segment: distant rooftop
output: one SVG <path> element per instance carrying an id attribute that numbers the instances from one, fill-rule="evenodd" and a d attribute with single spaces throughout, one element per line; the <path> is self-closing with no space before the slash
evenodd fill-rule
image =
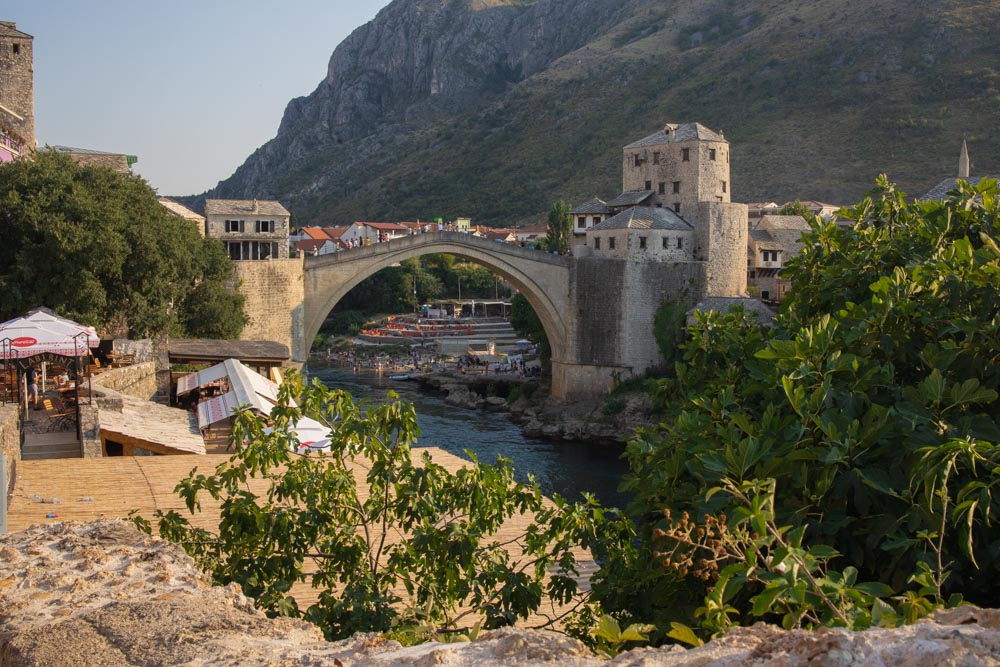
<path id="1" fill-rule="evenodd" d="M 572 215 L 599 214 L 609 214 L 612 212 L 605 201 L 593 196 L 592 198 L 573 208 L 568 213 Z"/>
<path id="2" fill-rule="evenodd" d="M 920 201 L 943 201 L 947 198 L 947 194 L 956 188 L 958 183 L 959 178 L 948 178 L 941 181 L 919 198 Z M 970 177 L 962 179 L 974 186 L 984 179 L 1000 179 L 1000 175 L 984 175 L 986 176 Z"/>
<path id="3" fill-rule="evenodd" d="M 0 21 L 0 37 L 9 37 L 29 39 L 33 39 L 33 36 L 16 29 L 16 22 L 8 21 Z"/>
<path id="4" fill-rule="evenodd" d="M 604 231 L 616 229 L 642 229 L 688 231 L 694 228 L 677 213 L 671 209 L 664 208 L 634 207 L 620 213 L 592 227 L 589 231 Z"/>
<path id="5" fill-rule="evenodd" d="M 670 123 L 665 124 L 664 128 L 653 134 L 625 146 L 626 149 L 660 145 L 671 143 L 696 140 L 725 142 L 726 140 L 722 134 L 711 130 L 697 122 L 677 124 Z"/>
<path id="6" fill-rule="evenodd" d="M 270 200 L 239 200 L 205 199 L 205 215 L 253 215 L 276 216 L 290 216 L 289 212 L 278 201 Z"/>
<path id="7" fill-rule="evenodd" d="M 610 207 L 637 206 L 653 195 L 653 191 L 633 191 L 622 193 L 606 204 Z"/>
<path id="8" fill-rule="evenodd" d="M 128 154 L 104 151 L 100 151 L 92 149 L 55 145 L 50 147 L 59 152 L 69 154 L 73 154 L 85 156 L 109 156 L 124 157 L 129 168 L 138 161 L 137 156 Z"/>
<path id="9" fill-rule="evenodd" d="M 167 197 L 158 197 L 158 202 L 170 211 L 170 212 L 187 220 L 200 221 L 204 222 L 204 216 L 177 202 Z"/>

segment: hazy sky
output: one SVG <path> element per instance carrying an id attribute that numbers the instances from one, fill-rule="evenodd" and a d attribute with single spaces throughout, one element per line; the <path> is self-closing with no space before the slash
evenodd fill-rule
<path id="1" fill-rule="evenodd" d="M 39 145 L 63 145 L 137 155 L 138 163 L 132 168 L 163 195 L 199 194 L 230 175 L 258 147 L 274 136 L 288 100 L 311 93 L 326 74 L 328 60 L 335 47 L 354 29 L 372 19 L 389 0 L 67 0 L 6 0 L 0 7 L 0 20 L 16 21 L 18 29 L 34 36 L 34 78 L 36 135 Z"/>

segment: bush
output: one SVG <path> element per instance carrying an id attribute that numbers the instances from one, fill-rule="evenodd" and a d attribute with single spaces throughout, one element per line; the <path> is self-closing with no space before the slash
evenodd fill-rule
<path id="1" fill-rule="evenodd" d="M 910 203 L 883 176 L 868 197 L 852 210 L 853 230 L 814 220 L 802 252 L 785 270 L 793 285 L 772 328 L 765 329 L 743 311 L 698 315 L 676 365 L 677 377 L 658 382 L 667 419 L 631 440 L 627 453 L 632 470 L 627 487 L 635 492 L 644 552 L 654 567 L 616 567 L 607 598 L 664 629 L 685 618 L 669 606 L 702 592 L 701 624 L 709 634 L 757 617 L 781 620 L 787 626 L 827 624 L 855 627 L 913 619 L 960 596 L 988 605 L 1000 596 L 1000 532 L 991 495 L 1000 483 L 1000 344 L 996 315 L 1000 310 L 1000 218 L 995 180 L 959 186 L 947 202 Z M 660 589 L 659 600 L 641 593 Z"/>
<path id="2" fill-rule="evenodd" d="M 537 611 L 545 596 L 557 603 L 584 605 L 590 595 L 577 587 L 575 551 L 583 544 L 599 556 L 628 551 L 634 532 L 616 510 L 602 508 L 591 498 L 573 505 L 556 496 L 547 503 L 537 487 L 516 482 L 510 461 L 500 458 L 495 465 L 482 465 L 470 452 L 471 464 L 453 472 L 435 464 L 425 452 L 416 464 L 411 448 L 419 434 L 413 406 L 396 400 L 362 411 L 346 393 L 314 383 L 305 388 L 298 373 L 290 372 L 281 388 L 279 403 L 267 418 L 246 410 L 236 415 L 232 442 L 242 443 L 230 459 L 208 475 L 192 473 L 176 487 L 190 514 L 199 511 L 202 493 L 222 504 L 218 530 L 198 529 L 176 511 L 156 512 L 159 535 L 179 544 L 220 584 L 235 582 L 269 614 L 301 616 L 319 625 L 331 640 L 364 631 L 384 631 L 409 625 L 456 630 L 478 618 L 483 627 L 506 626 Z M 331 452 L 298 454 L 288 428 L 306 413 L 329 428 Z M 519 535 L 506 537 L 510 551 L 493 538 L 510 518 L 530 516 Z M 318 602 L 303 610 L 291 592 L 293 584 L 307 582 L 318 591 Z M 366 489 L 357 484 L 353 462 L 361 460 Z M 153 525 L 139 517 L 138 525 L 149 532 Z"/>

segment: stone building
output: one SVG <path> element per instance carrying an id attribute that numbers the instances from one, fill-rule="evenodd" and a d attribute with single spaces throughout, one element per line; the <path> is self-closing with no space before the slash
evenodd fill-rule
<path id="1" fill-rule="evenodd" d="M 642 207 L 632 207 L 590 228 L 587 238 L 592 249 L 603 256 L 642 261 L 691 261 L 693 253 L 694 227 L 671 209 Z"/>
<path id="2" fill-rule="evenodd" d="M 601 257 L 615 257 L 640 261 L 705 262 L 706 296 L 736 296 L 746 293 L 747 205 L 731 202 L 730 171 L 730 147 L 724 136 L 697 123 L 667 123 L 660 131 L 623 147 L 623 193 L 605 203 L 614 216 L 586 229 L 586 253 Z M 593 199 L 578 209 L 596 210 Z"/>
<path id="3" fill-rule="evenodd" d="M 601 223 L 614 213 L 607 203 L 595 196 L 589 200 L 572 208 L 569 212 L 573 219 L 571 245 L 586 245 L 586 232 L 594 226 Z"/>
<path id="4" fill-rule="evenodd" d="M 25 152 L 34 149 L 36 144 L 34 121 L 33 82 L 33 37 L 18 30 L 15 22 L 0 21 L 0 163 L 11 161 Z"/>
<path id="5" fill-rule="evenodd" d="M 748 285 L 763 301 L 779 302 L 790 288 L 790 281 L 781 277 L 781 271 L 788 260 L 798 254 L 803 246 L 802 235 L 812 229 L 802 216 L 794 215 L 764 215 L 750 233 L 747 256 L 748 266 Z"/>
<path id="6" fill-rule="evenodd" d="M 138 161 L 137 157 L 132 155 L 57 145 L 51 147 L 56 151 L 66 154 L 73 160 L 82 166 L 105 167 L 123 174 L 130 174 L 132 165 Z"/>
<path id="7" fill-rule="evenodd" d="M 205 217 L 187 207 L 167 197 L 158 197 L 158 202 L 172 214 L 182 218 L 192 223 L 196 228 L 201 236 L 205 237 Z"/>
<path id="8" fill-rule="evenodd" d="M 205 199 L 206 236 L 223 241 L 231 260 L 264 260 L 274 258 L 287 259 L 289 255 L 290 214 L 279 202 L 271 200 L 233 200 Z"/>

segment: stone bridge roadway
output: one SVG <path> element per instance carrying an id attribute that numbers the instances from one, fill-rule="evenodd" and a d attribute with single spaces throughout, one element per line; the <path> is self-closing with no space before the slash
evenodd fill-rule
<path id="1" fill-rule="evenodd" d="M 563 362 L 573 322 L 566 321 L 572 315 L 569 306 L 570 268 L 574 259 L 485 239 L 459 232 L 430 232 L 326 255 L 306 257 L 304 273 L 304 296 L 303 349 L 308 350 L 329 312 L 348 292 L 366 278 L 389 266 L 410 258 L 432 253 L 448 253 L 462 257 L 490 269 L 505 278 L 525 296 L 538 315 L 550 341 L 554 362 Z"/>

